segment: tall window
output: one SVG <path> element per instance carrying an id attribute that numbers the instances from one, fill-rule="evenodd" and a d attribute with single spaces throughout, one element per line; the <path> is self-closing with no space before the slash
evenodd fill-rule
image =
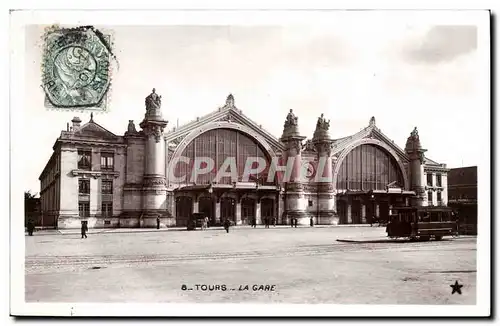
<path id="1" fill-rule="evenodd" d="M 442 199 L 442 195 L 441 192 L 437 192 L 437 200 L 438 204 L 441 204 Z"/>
<path id="2" fill-rule="evenodd" d="M 90 194 L 90 180 L 86 179 L 79 179 L 79 194 Z"/>
<path id="3" fill-rule="evenodd" d="M 113 216 L 112 209 L 112 203 L 110 202 L 105 202 L 107 203 L 102 203 L 102 216 L 105 217 L 111 217 Z"/>
<path id="4" fill-rule="evenodd" d="M 90 215 L 90 207 L 89 202 L 79 202 L 79 216 L 82 217 L 89 217 Z"/>
<path id="5" fill-rule="evenodd" d="M 427 184 L 428 186 L 432 186 L 433 185 L 432 182 L 432 173 L 427 173 L 426 176 L 427 180 Z"/>
<path id="6" fill-rule="evenodd" d="M 437 174 L 436 177 L 436 186 L 438 187 L 442 187 L 442 178 L 441 174 Z"/>
<path id="7" fill-rule="evenodd" d="M 354 148 L 345 158 L 342 162 L 338 175 L 337 184 L 337 189 L 364 190 L 385 190 L 387 185 L 393 182 L 398 183 L 402 188 L 404 185 L 403 176 L 397 162 L 390 154 L 380 147 L 370 144 L 366 144 Z"/>
<path id="8" fill-rule="evenodd" d="M 432 191 L 428 191 L 427 195 L 428 197 L 428 205 L 431 206 L 433 205 L 432 195 Z"/>
<path id="9" fill-rule="evenodd" d="M 114 170 L 114 154 L 112 153 L 101 153 L 101 170 Z"/>
<path id="10" fill-rule="evenodd" d="M 112 194 L 113 192 L 113 184 L 112 180 L 102 180 L 101 189 L 102 194 Z"/>
<path id="11" fill-rule="evenodd" d="M 78 169 L 85 170 L 91 170 L 91 151 L 85 151 L 81 150 L 83 151 L 78 151 Z"/>
<path id="12" fill-rule="evenodd" d="M 196 182 L 198 184 L 207 184 L 213 180 L 227 158 L 235 158 L 238 177 L 240 182 L 243 175 L 246 161 L 248 157 L 258 157 L 263 158 L 269 166 L 270 160 L 265 151 L 254 139 L 239 131 L 228 129 L 214 129 L 206 132 L 196 138 L 186 147 L 181 156 L 189 158 L 189 163 L 182 162 L 176 163 L 174 175 L 178 177 L 186 176 L 186 182 L 190 181 L 194 161 L 196 157 L 209 157 L 214 160 L 215 166 L 212 171 L 198 176 Z M 249 175 L 249 181 L 255 181 L 261 179 L 266 172 L 268 167 L 258 175 Z M 218 183 L 225 184 L 232 184 L 231 176 L 221 178 Z M 229 166 L 225 171 L 229 171 Z M 262 183 L 266 184 L 265 179 Z M 255 163 L 252 167 L 256 167 Z"/>

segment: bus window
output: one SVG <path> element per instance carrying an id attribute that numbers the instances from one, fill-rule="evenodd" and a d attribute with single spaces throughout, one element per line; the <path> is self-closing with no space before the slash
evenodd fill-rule
<path id="1" fill-rule="evenodd" d="M 430 217 L 430 221 L 433 222 L 439 222 L 439 216 L 438 214 L 440 213 L 436 212 L 432 212 L 434 213 L 431 213 Z"/>

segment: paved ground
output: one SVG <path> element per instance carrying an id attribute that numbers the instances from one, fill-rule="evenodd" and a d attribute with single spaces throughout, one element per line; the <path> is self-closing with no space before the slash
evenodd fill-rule
<path id="1" fill-rule="evenodd" d="M 269 229 L 233 228 L 228 235 L 221 229 L 211 229 L 207 231 L 179 231 L 128 233 L 112 232 L 90 233 L 88 239 L 81 239 L 79 234 L 61 234 L 39 233 L 46 236 L 26 237 L 26 302 L 165 302 L 186 303 L 190 302 L 325 303 L 354 304 L 476 304 L 476 238 L 472 237 L 426 242 L 401 242 L 385 240 L 385 228 L 351 227 L 308 228 L 273 227 Z M 463 285 L 461 294 L 452 294 L 450 285 L 456 281 Z M 253 285 L 269 285 L 266 292 Z"/>

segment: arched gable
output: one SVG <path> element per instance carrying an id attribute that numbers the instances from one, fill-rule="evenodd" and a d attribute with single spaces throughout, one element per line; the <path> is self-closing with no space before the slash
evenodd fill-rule
<path id="1" fill-rule="evenodd" d="M 410 185 L 408 179 L 404 166 L 402 161 L 395 151 L 386 143 L 374 138 L 365 138 L 354 141 L 350 144 L 344 148 L 337 160 L 334 168 L 333 179 L 333 184 L 336 188 L 338 176 L 343 162 L 349 153 L 354 149 L 359 146 L 367 144 L 371 144 L 379 147 L 386 151 L 396 162 L 399 168 L 402 175 L 404 184 L 403 187 L 404 189 L 409 190 Z"/>
<path id="2" fill-rule="evenodd" d="M 193 130 L 179 143 L 174 152 L 170 161 L 177 161 L 184 152 L 187 147 L 198 137 L 210 131 L 218 129 L 227 129 L 237 131 L 245 135 L 257 143 L 261 147 L 268 158 L 272 160 L 277 155 L 272 148 L 262 136 L 247 126 L 231 122 L 219 122 L 208 123 Z M 167 164 L 166 175 L 169 176 L 172 168 L 171 164 Z"/>

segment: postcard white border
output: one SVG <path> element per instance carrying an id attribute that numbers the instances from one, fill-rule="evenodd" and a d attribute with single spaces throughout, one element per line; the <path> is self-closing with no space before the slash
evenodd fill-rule
<path id="1" fill-rule="evenodd" d="M 22 183 L 16 183 L 16 176 L 22 175 L 25 149 L 29 147 L 29 138 L 24 136 L 23 123 L 24 96 L 30 96 L 24 85 L 24 26 L 29 24 L 98 25 L 108 26 L 117 25 L 208 25 L 235 24 L 242 25 L 306 24 L 310 23 L 341 26 L 343 19 L 350 19 L 339 12 L 323 11 L 204 11 L 24 11 L 11 13 L 10 45 L 11 75 L 10 111 L 11 115 L 11 220 L 11 314 L 19 315 L 62 316 L 244 316 L 250 315 L 267 316 L 482 316 L 490 314 L 490 215 L 490 125 L 485 123 L 482 131 L 484 151 L 478 171 L 479 218 L 477 248 L 477 304 L 473 306 L 433 305 L 307 305 L 197 304 L 195 310 L 192 304 L 157 304 L 47 303 L 24 303 L 24 246 L 23 219 L 14 217 L 23 215 Z M 489 123 L 490 93 L 490 66 L 489 13 L 485 11 L 428 11 L 420 15 L 413 11 L 401 11 L 398 18 L 403 22 L 446 24 L 474 24 L 478 26 L 478 52 L 484 67 L 481 72 L 485 75 L 479 88 L 484 92 L 484 101 L 479 108 L 471 108 L 471 114 L 484 114 Z M 384 15 L 383 11 L 356 12 L 360 15 Z"/>

